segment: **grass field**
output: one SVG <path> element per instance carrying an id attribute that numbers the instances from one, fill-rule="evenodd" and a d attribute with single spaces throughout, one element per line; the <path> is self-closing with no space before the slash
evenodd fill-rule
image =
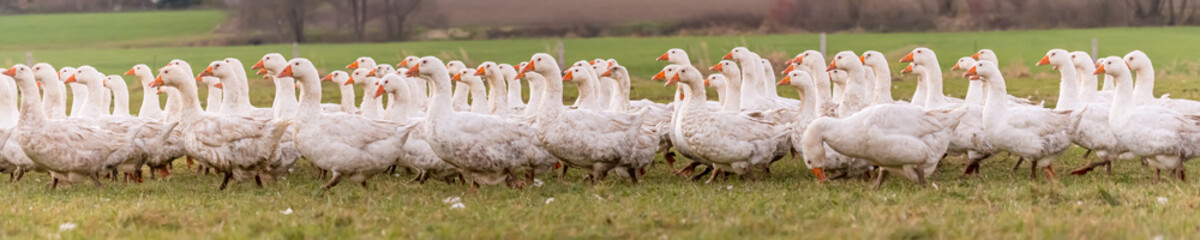
<path id="1" fill-rule="evenodd" d="M 347 183 L 328 192 L 316 191 L 322 183 L 306 163 L 286 179 L 259 189 L 250 184 L 237 184 L 223 192 L 215 190 L 220 178 L 196 174 L 178 163 L 171 178 L 139 184 L 111 183 L 103 191 L 84 184 L 54 191 L 44 187 L 48 177 L 39 173 L 0 189 L 0 238 L 349 238 L 599 238 L 720 239 L 739 238 L 946 239 L 985 238 L 1089 239 L 1190 238 L 1200 233 L 1200 218 L 1195 217 L 1199 202 L 1196 180 L 1153 182 L 1153 172 L 1134 161 L 1115 162 L 1114 175 L 1060 176 L 1058 180 L 1029 180 L 1027 166 L 1016 173 L 1009 172 L 1015 160 L 1001 155 L 985 162 L 980 176 L 962 179 L 963 159 L 948 158 L 926 188 L 893 177 L 879 190 L 870 190 L 868 181 L 850 180 L 818 184 L 799 161 L 786 160 L 777 164 L 768 180 L 749 182 L 734 178 L 712 184 L 694 183 L 672 175 L 664 163 L 651 167 L 643 184 L 633 185 L 617 177 L 595 186 L 578 183 L 582 173 L 574 171 L 567 180 L 541 178 L 546 184 L 519 190 L 492 187 L 467 194 L 466 187 L 436 182 L 419 185 L 409 182 L 410 174 L 377 177 L 368 191 Z M 829 34 L 829 50 L 878 50 L 896 60 L 913 47 L 926 46 L 938 51 L 943 69 L 979 48 L 993 48 L 1000 56 L 1013 95 L 1033 97 L 1052 105 L 1057 89 L 1058 74 L 1033 65 L 1049 48 L 1088 49 L 1090 38 L 1099 38 L 1101 55 L 1121 55 L 1136 48 L 1145 51 L 1154 59 L 1160 75 L 1156 93 L 1200 100 L 1200 94 L 1190 81 L 1200 75 L 1200 61 L 1190 54 L 1199 52 L 1200 29 L 1188 27 L 948 33 Z M 163 39 L 179 41 L 207 37 L 223 15 L 219 12 L 169 12 L 161 13 L 0 16 L 0 31 L 62 19 L 48 37 L 4 35 L 16 40 L 0 39 L 0 64 L 24 63 L 26 51 L 32 51 L 37 61 L 49 62 L 58 67 L 88 64 L 115 75 L 138 63 L 160 66 L 173 58 L 188 60 L 196 69 L 217 58 L 236 57 L 251 65 L 266 52 L 291 53 L 291 45 L 171 48 L 113 46 Z M 816 35 L 768 35 L 760 36 L 565 39 L 566 59 L 616 58 L 634 74 L 634 97 L 666 101 L 671 90 L 646 79 L 664 65 L 652 60 L 670 47 L 688 49 L 697 65 L 710 65 L 732 46 L 745 46 L 777 61 L 817 46 Z M 382 63 L 393 63 L 403 55 L 431 55 L 474 63 L 490 60 L 515 63 L 537 52 L 552 50 L 557 39 L 524 39 L 520 40 L 301 45 L 300 55 L 313 59 L 323 73 L 341 68 L 358 56 L 372 56 Z M 170 24 L 172 29 L 132 33 L 116 26 L 149 18 L 164 19 L 194 17 Z M 270 106 L 272 92 L 267 81 L 254 81 L 251 88 L 254 105 Z M 1081 149 L 1072 149 L 1056 163 L 1061 173 L 1086 163 Z M 955 73 L 946 73 L 946 93 L 961 97 L 967 83 Z M 906 100 L 916 82 L 907 74 L 892 93 Z M 444 199 L 459 197 L 466 209 L 453 209 Z M 337 99 L 333 85 L 326 85 L 326 103 Z M 74 25 L 68 21 L 107 22 L 106 26 Z M 134 87 L 131 99 L 136 111 L 141 88 Z M 794 89 L 780 89 L 787 96 L 794 96 Z M 893 73 L 905 66 L 894 63 Z"/>

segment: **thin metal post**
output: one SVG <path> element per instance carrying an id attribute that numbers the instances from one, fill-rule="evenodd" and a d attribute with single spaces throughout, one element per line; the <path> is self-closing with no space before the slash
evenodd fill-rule
<path id="1" fill-rule="evenodd" d="M 299 51 L 299 47 L 297 42 L 293 42 L 292 47 L 293 53 L 292 58 L 296 58 L 300 57 Z"/>
<path id="2" fill-rule="evenodd" d="M 826 50 L 826 33 L 822 32 L 819 36 L 819 49 L 823 56 L 828 56 Z"/>
<path id="3" fill-rule="evenodd" d="M 564 58 L 565 50 L 563 42 L 560 40 L 558 40 L 557 45 L 557 60 L 559 65 L 563 67 L 565 60 Z"/>
<path id="4" fill-rule="evenodd" d="M 1100 57 L 1098 54 L 1098 39 L 1094 38 L 1092 38 L 1091 43 L 1091 55 L 1092 55 L 1094 59 L 1092 59 L 1093 62 Z"/>
<path id="5" fill-rule="evenodd" d="M 34 64 L 34 60 L 32 51 L 27 51 L 26 54 L 26 65 L 31 66 Z"/>

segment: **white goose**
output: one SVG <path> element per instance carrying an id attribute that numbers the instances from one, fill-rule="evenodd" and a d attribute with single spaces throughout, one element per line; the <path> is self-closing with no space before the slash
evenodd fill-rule
<path id="1" fill-rule="evenodd" d="M 502 64 L 504 63 L 498 65 L 505 79 L 507 88 L 507 100 L 509 105 L 513 108 L 518 110 L 522 110 L 526 107 L 526 103 L 522 98 L 522 85 L 517 77 L 518 72 L 517 69 L 513 66 L 509 64 Z"/>
<path id="2" fill-rule="evenodd" d="M 340 71 L 333 71 L 322 79 L 322 81 L 331 81 L 339 88 L 340 98 L 339 111 L 351 114 L 357 114 L 358 110 L 355 104 L 355 95 L 353 85 L 355 82 L 348 72 L 338 70 Z"/>
<path id="3" fill-rule="evenodd" d="M 109 90 L 110 90 L 113 97 L 113 110 L 112 115 L 120 117 L 128 117 L 132 116 L 129 109 L 129 93 L 127 84 L 124 79 L 117 75 L 108 75 L 102 85 Z"/>
<path id="4" fill-rule="evenodd" d="M 795 70 L 807 71 L 813 78 L 818 94 L 818 99 L 827 103 L 831 102 L 832 97 L 831 93 L 830 78 L 828 74 L 824 74 L 827 66 L 824 56 L 821 52 L 813 50 L 806 50 L 795 57 L 788 62 L 793 66 Z M 824 107 L 822 104 L 818 104 L 817 107 Z M 826 112 L 824 109 L 820 112 Z"/>
<path id="5" fill-rule="evenodd" d="M 1139 50 L 1135 50 L 1125 56 L 1124 60 L 1132 71 L 1136 72 L 1136 81 L 1134 89 L 1134 95 L 1135 101 L 1139 104 L 1149 103 L 1154 102 L 1170 109 L 1189 115 L 1200 114 L 1200 101 L 1170 98 L 1165 95 L 1159 99 L 1154 99 L 1153 94 L 1153 90 L 1155 82 L 1155 71 L 1150 59 L 1145 53 Z"/>
<path id="6" fill-rule="evenodd" d="M 489 114 L 486 89 L 480 77 L 475 75 L 475 70 L 473 69 L 465 68 L 452 74 L 451 80 L 457 82 L 465 83 L 465 85 L 457 86 L 467 88 L 470 92 L 471 98 L 470 113 Z"/>
<path id="7" fill-rule="evenodd" d="M 545 77 L 538 73 L 534 72 L 519 72 L 515 78 L 521 79 L 522 78 L 526 79 L 530 90 L 529 100 L 525 108 L 521 114 L 524 116 L 534 116 L 541 107 L 543 99 L 542 96 L 544 94 L 545 84 Z M 517 67 L 522 69 L 529 63 L 527 62 L 521 62 Z"/>
<path id="8" fill-rule="evenodd" d="M 1097 76 L 1092 74 L 1095 70 L 1095 64 L 1092 60 L 1091 56 L 1087 53 L 1082 51 L 1076 51 L 1070 53 L 1071 62 L 1073 63 L 1080 82 L 1079 91 L 1079 99 L 1084 102 L 1098 102 L 1111 103 L 1112 95 L 1110 91 L 1103 95 L 1097 91 Z M 1108 79 L 1107 84 L 1111 85 L 1111 79 Z M 1110 85 L 1108 89 L 1112 88 Z"/>
<path id="9" fill-rule="evenodd" d="M 222 86 L 222 105 L 220 108 L 222 114 L 232 115 L 247 116 L 258 118 L 272 118 L 274 115 L 274 110 L 270 108 L 261 108 L 253 106 L 250 102 L 249 95 L 248 79 L 243 74 L 239 74 L 239 70 L 244 70 L 242 65 L 225 61 L 214 61 L 202 72 L 210 72 L 220 79 Z M 220 69 L 219 73 L 211 71 L 207 68 Z M 184 69 L 187 73 L 191 74 L 190 70 Z M 266 70 L 260 67 L 255 69 Z"/>
<path id="10" fill-rule="evenodd" d="M 280 53 L 270 53 L 263 56 L 258 63 L 256 63 L 251 69 L 266 69 L 268 73 L 268 78 L 273 80 L 275 87 L 275 98 L 272 106 L 274 118 L 289 118 L 295 115 L 299 104 L 296 95 L 296 83 L 294 79 L 289 77 L 278 77 L 279 73 L 288 65 L 288 61 Z"/>
<path id="11" fill-rule="evenodd" d="M 76 74 L 67 78 L 67 83 L 76 83 L 80 86 L 86 87 L 88 99 L 80 99 L 83 103 L 78 115 L 71 118 L 77 122 L 94 126 L 122 134 L 129 134 L 131 147 L 133 151 L 127 158 L 114 167 L 137 181 L 141 183 L 141 167 L 148 160 L 162 161 L 160 148 L 167 148 L 169 133 L 173 130 L 174 124 L 164 124 L 157 120 L 151 120 L 136 118 L 127 114 L 128 110 L 125 106 L 125 115 L 104 115 L 104 92 L 112 92 L 104 86 L 108 84 L 108 78 L 95 69 L 89 66 L 83 66 L 77 69 Z M 127 92 L 122 92 L 117 95 L 127 95 Z M 125 103 L 127 107 L 128 102 L 126 97 Z M 115 80 L 115 82 L 124 80 Z"/>
<path id="12" fill-rule="evenodd" d="M 245 177 L 253 174 L 256 181 L 261 187 L 260 174 L 266 172 L 278 153 L 281 138 L 293 122 L 289 120 L 271 120 L 229 115 L 219 115 L 202 112 L 198 99 L 196 81 L 178 66 L 169 66 L 160 70 L 157 78 L 151 85 L 152 87 L 165 86 L 177 89 L 166 93 L 178 95 L 180 116 L 178 128 L 188 156 L 199 159 L 208 166 L 225 175 L 219 190 L 223 190 L 234 176 Z M 213 65 L 213 72 L 227 72 L 225 69 L 233 66 Z"/>
<path id="13" fill-rule="evenodd" d="M 598 74 L 594 74 L 594 72 L 586 62 L 582 61 L 567 69 L 567 73 L 571 73 L 572 77 L 563 77 L 563 80 L 575 84 L 578 91 L 575 103 L 572 107 L 578 109 L 586 110 L 601 111 L 606 109 L 602 103 L 611 99 L 605 99 L 597 94 L 601 90 L 599 85 Z"/>
<path id="14" fill-rule="evenodd" d="M 968 164 L 963 173 L 964 176 L 978 173 L 980 162 L 992 156 L 994 149 L 983 126 L 984 122 L 982 115 L 984 103 L 983 81 L 970 81 L 967 92 L 964 98 L 964 104 L 961 106 L 965 112 L 954 129 L 947 151 L 948 155 L 959 155 L 966 154 Z M 969 57 L 963 57 L 958 60 L 951 70 L 967 70 L 977 62 Z M 919 79 L 924 79 L 923 75 L 928 74 L 925 68 L 913 66 L 917 64 L 911 64 L 901 72 L 913 72 L 917 74 Z"/>
<path id="15" fill-rule="evenodd" d="M 403 146 L 411 128 L 394 122 L 372 120 L 362 116 L 343 113 L 325 114 L 320 106 L 321 94 L 320 76 L 311 62 L 303 58 L 291 59 L 276 77 L 278 79 L 296 79 L 301 86 L 300 105 L 297 111 L 295 123 L 296 145 L 303 156 L 320 168 L 332 172 L 332 178 L 323 188 L 328 189 L 336 185 L 344 178 L 360 183 L 362 187 L 367 187 L 366 180 L 390 167 L 403 154 L 399 146 Z"/>
<path id="16" fill-rule="evenodd" d="M 721 79 L 724 80 L 723 89 L 717 86 L 718 99 L 722 107 L 722 111 L 731 112 L 739 112 L 742 110 L 741 101 L 741 77 L 740 69 L 733 61 L 727 60 L 723 60 L 708 69 L 720 73 Z"/>
<path id="17" fill-rule="evenodd" d="M 469 100 L 471 91 L 468 83 L 461 81 L 452 81 L 454 84 L 454 92 L 452 98 L 454 109 L 456 111 L 471 111 L 471 108 Z M 467 68 L 463 62 L 457 60 L 454 60 L 447 62 L 446 67 L 452 76 Z M 415 85 L 409 87 L 409 90 L 414 89 Z"/>
<path id="18" fill-rule="evenodd" d="M 507 85 L 508 80 L 505 74 L 495 62 L 487 61 L 481 64 L 477 68 L 470 71 L 477 78 L 482 78 L 486 83 L 489 88 L 487 97 L 488 113 L 504 116 L 508 116 L 516 111 L 509 104 L 509 97 Z M 492 68 L 490 72 L 485 66 L 486 66 Z"/>
<path id="19" fill-rule="evenodd" d="M 102 187 L 99 178 L 100 173 L 111 169 L 134 154 L 134 148 L 131 143 L 132 133 L 126 134 L 105 130 L 71 119 L 47 119 L 40 97 L 21 97 L 20 119 L 13 136 L 27 155 L 39 168 L 43 168 L 57 175 L 52 181 L 51 188 L 55 188 L 60 180 L 70 181 L 75 178 L 85 176 L 90 178 L 97 187 Z M 15 79 L 22 96 L 38 96 L 38 89 L 32 69 L 24 65 L 18 64 L 2 73 Z M 73 143 L 70 151 L 63 151 L 61 145 L 66 142 Z"/>
<path id="20" fill-rule="evenodd" d="M 259 177 L 279 177 L 287 173 L 301 155 L 295 144 L 294 139 L 295 134 L 285 134 L 280 140 L 280 146 L 273 149 L 277 151 L 270 160 L 267 169 L 270 174 Z M 209 76 L 215 76 L 223 82 L 236 82 L 238 86 L 244 86 L 243 78 L 237 74 L 242 68 L 235 59 L 231 61 L 215 61 L 199 75 L 200 77 Z M 291 119 L 295 113 L 287 116 L 280 116 L 287 113 L 286 107 L 283 108 L 252 108 L 249 112 L 235 113 L 223 113 L 225 114 L 245 116 L 260 119 Z M 269 54 L 258 62 L 255 66 L 262 70 L 267 70 L 268 74 L 275 74 L 273 65 L 283 57 Z M 277 87 L 277 95 L 279 90 L 294 89 L 294 83 L 287 82 L 292 78 L 283 78 L 282 83 L 289 85 L 284 88 Z M 243 98 L 248 100 L 248 92 L 234 94 Z M 233 89 L 226 89 L 226 92 L 235 90 L 239 92 L 245 88 L 240 87 Z M 246 105 L 236 104 L 242 106 L 248 106 L 248 101 L 244 101 Z M 284 96 L 282 101 L 286 102 L 287 96 Z M 222 106 L 222 112 L 226 111 L 225 106 Z M 230 99 L 224 99 L 226 105 Z"/>
<path id="21" fill-rule="evenodd" d="M 222 97 L 223 87 L 223 83 L 221 83 L 219 78 L 211 77 L 199 77 L 197 80 L 205 84 L 208 88 L 206 100 L 205 111 L 212 113 L 220 113 L 221 105 L 223 105 Z"/>
<path id="22" fill-rule="evenodd" d="M 472 182 L 472 188 L 482 184 L 494 185 L 506 180 L 510 180 L 510 186 L 520 186 L 515 180 L 515 171 L 524 166 L 532 165 L 530 160 L 543 159 L 546 152 L 541 149 L 533 129 L 527 125 L 492 115 L 456 112 L 451 109 L 451 101 L 450 77 L 442 61 L 434 57 L 425 57 L 413 62 L 406 74 L 410 77 L 421 77 L 431 83 L 433 93 L 424 123 L 424 130 L 428 135 L 429 144 L 439 157 L 458 168 L 468 180 Z M 414 95 L 422 95 L 418 92 Z"/>
<path id="23" fill-rule="evenodd" d="M 810 123 L 821 116 L 818 107 L 819 95 L 812 78 L 806 71 L 793 70 L 780 80 L 779 85 L 788 85 L 796 87 L 799 93 L 800 99 L 802 104 L 796 120 L 792 123 L 791 128 L 787 134 L 793 151 L 799 151 L 803 150 L 802 139 L 804 132 Z M 837 179 L 843 177 L 857 176 L 866 173 L 870 170 L 871 164 L 862 160 L 850 158 L 835 151 L 826 146 L 825 157 L 824 171 L 834 173 L 832 179 Z M 793 152 L 793 156 L 798 156 L 797 152 Z"/>
<path id="24" fill-rule="evenodd" d="M 629 162 L 629 158 L 633 158 L 638 135 L 643 118 L 641 114 L 633 115 L 583 109 L 569 110 L 562 105 L 562 82 L 575 78 L 589 78 L 585 73 L 588 68 L 573 68 L 564 76 L 559 76 L 560 68 L 552 56 L 542 52 L 534 55 L 522 72 L 537 72 L 546 77 L 546 90 L 543 96 L 542 109 L 538 112 L 534 126 L 545 149 L 571 167 L 582 168 L 589 172 L 589 179 L 596 183 L 603 180 L 609 170 Z M 637 182 L 635 168 L 625 166 L 633 181 Z M 587 81 L 595 81 L 595 79 L 581 79 Z"/>
<path id="25" fill-rule="evenodd" d="M 18 90 L 15 86 L 15 80 L 9 76 L 0 74 L 0 115 L 0 135 L 8 135 L 3 139 L 6 139 L 0 147 L 0 162 L 4 167 L 6 172 L 10 172 L 10 181 L 19 181 L 26 172 L 38 169 L 35 163 L 24 152 L 17 138 L 13 138 L 11 133 L 18 131 L 16 128 L 20 117 L 18 106 Z M 8 70 L 6 69 L 0 69 L 0 73 Z"/>
<path id="26" fill-rule="evenodd" d="M 1049 178 L 1055 178 L 1055 173 L 1052 164 L 1056 157 L 1070 146 L 1070 135 L 1068 130 L 1071 126 L 1070 115 L 1071 111 L 1058 111 L 1037 107 L 1010 107 L 1007 101 L 1007 91 L 1004 79 L 995 64 L 988 61 L 980 61 L 964 74 L 974 81 L 983 81 L 987 90 L 987 95 L 983 113 L 984 128 L 992 144 L 996 149 L 1005 151 L 1031 161 L 1031 178 L 1036 177 L 1036 170 L 1044 167 Z"/>
<path id="27" fill-rule="evenodd" d="M 422 110 L 426 109 L 431 94 L 428 89 L 430 83 L 425 78 L 411 78 L 410 83 L 413 88 L 410 88 L 417 106 L 420 106 Z M 409 56 L 404 58 L 401 62 L 396 65 L 397 67 L 407 69 L 414 67 L 420 58 L 413 56 Z"/>
<path id="28" fill-rule="evenodd" d="M 827 70 L 841 69 L 847 72 L 848 76 L 844 95 L 840 103 L 836 112 L 837 116 L 842 117 L 847 117 L 852 115 L 871 104 L 872 100 L 870 94 L 873 89 L 873 84 L 868 84 L 867 73 L 858 56 L 853 51 L 843 51 L 835 55 Z"/>
<path id="29" fill-rule="evenodd" d="M 679 116 L 674 123 L 673 131 L 685 141 L 695 156 L 711 162 L 718 170 L 743 175 L 753 179 L 764 173 L 771 163 L 783 157 L 790 148 L 786 135 L 782 134 L 788 128 L 783 124 L 763 121 L 738 113 L 711 112 L 706 105 L 706 95 L 703 85 L 703 78 L 699 70 L 690 66 L 685 66 L 669 80 L 668 84 L 688 85 L 689 92 L 685 96 L 684 103 L 678 108 Z"/>
<path id="30" fill-rule="evenodd" d="M 358 114 L 374 119 L 377 117 L 382 118 L 382 99 L 371 97 L 373 93 L 371 89 L 376 85 L 378 78 L 368 76 L 374 69 L 359 68 L 350 73 L 351 77 L 357 83 L 361 83 L 363 86 L 363 94 L 364 94 Z"/>
<path id="31" fill-rule="evenodd" d="M 920 47 L 913 50 L 899 62 L 911 62 L 916 63 L 920 66 L 925 68 L 926 81 L 920 82 L 925 84 L 927 99 L 920 105 L 927 109 L 950 108 L 960 105 L 964 100 L 961 99 L 945 96 L 943 89 L 943 78 L 938 60 L 935 54 L 931 49 Z"/>
<path id="32" fill-rule="evenodd" d="M 396 164 L 417 169 L 419 175 L 415 178 L 419 183 L 423 183 L 430 178 L 447 182 L 452 182 L 455 178 L 462 176 L 458 169 L 439 158 L 430 145 L 427 134 L 424 129 L 424 118 L 416 117 L 418 108 L 412 100 L 411 94 L 408 89 L 411 85 L 409 80 L 399 75 L 390 75 L 379 81 L 380 85 L 376 91 L 375 98 L 379 97 L 384 93 L 390 94 L 397 103 L 391 108 L 387 109 L 386 120 L 402 124 L 416 124 L 410 132 L 407 139 L 401 149 L 403 153 Z"/>
<path id="33" fill-rule="evenodd" d="M 1109 123 L 1113 133 L 1122 146 L 1136 155 L 1145 157 L 1148 165 L 1156 169 L 1155 180 L 1160 179 L 1161 170 L 1168 170 L 1178 174 L 1181 180 L 1185 179 L 1184 162 L 1197 154 L 1200 149 L 1200 121 L 1194 116 L 1181 114 L 1168 108 L 1154 104 L 1140 104 L 1136 102 L 1135 86 L 1129 66 L 1121 58 L 1109 57 L 1098 67 L 1095 74 L 1113 75 L 1116 93 L 1109 116 Z"/>
<path id="34" fill-rule="evenodd" d="M 1092 169 L 1098 166 L 1106 166 L 1111 175 L 1111 160 L 1124 151 L 1109 126 L 1109 111 L 1111 103 L 1086 101 L 1080 94 L 1080 86 L 1083 82 L 1079 81 L 1076 62 L 1072 60 L 1073 54 L 1061 49 L 1051 49 L 1036 65 L 1050 65 L 1061 73 L 1059 98 L 1055 110 L 1071 110 L 1073 126 L 1068 128 L 1073 143 L 1090 151 L 1095 152 L 1100 161 L 1090 163 L 1086 166 L 1071 172 L 1071 174 L 1080 175 L 1085 174 Z M 1093 76 L 1091 90 L 1095 91 L 1095 80 Z M 1090 58 L 1083 63 L 1090 64 Z"/>
<path id="35" fill-rule="evenodd" d="M 867 51 L 860 57 L 863 64 L 873 70 L 873 74 L 875 81 L 873 92 L 874 98 L 872 104 L 891 103 L 895 101 L 892 96 L 891 91 L 891 72 L 887 61 L 885 57 L 881 52 L 875 51 Z"/>

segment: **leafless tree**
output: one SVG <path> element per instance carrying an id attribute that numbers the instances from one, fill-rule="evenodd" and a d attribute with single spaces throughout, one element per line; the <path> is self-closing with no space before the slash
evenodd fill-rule
<path id="1" fill-rule="evenodd" d="M 365 0 L 348 0 L 350 7 L 352 21 L 351 21 L 355 35 L 358 41 L 366 41 L 366 25 L 369 19 L 368 14 L 368 5 L 369 1 Z"/>
<path id="2" fill-rule="evenodd" d="M 404 40 L 407 36 L 407 27 L 405 23 L 408 19 L 410 14 L 421 4 L 422 0 L 384 0 L 384 11 L 387 11 L 384 15 L 386 33 L 389 40 Z"/>

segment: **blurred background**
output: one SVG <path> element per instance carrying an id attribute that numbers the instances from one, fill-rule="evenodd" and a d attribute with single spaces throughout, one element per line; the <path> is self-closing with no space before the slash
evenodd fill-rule
<path id="1" fill-rule="evenodd" d="M 1195 25 L 1199 20 L 1192 18 L 1197 7 L 1191 0 L 839 0 L 648 0 L 566 1 L 525 0 L 486 1 L 480 0 L 0 0 L 0 14 L 145 11 L 171 9 L 216 9 L 228 13 L 216 30 L 224 35 L 218 39 L 205 39 L 203 45 L 231 45 L 291 42 L 369 42 L 456 39 L 481 39 L 547 37 L 671 36 L 711 36 L 715 35 L 823 32 L 905 32 L 990 30 Z"/>

